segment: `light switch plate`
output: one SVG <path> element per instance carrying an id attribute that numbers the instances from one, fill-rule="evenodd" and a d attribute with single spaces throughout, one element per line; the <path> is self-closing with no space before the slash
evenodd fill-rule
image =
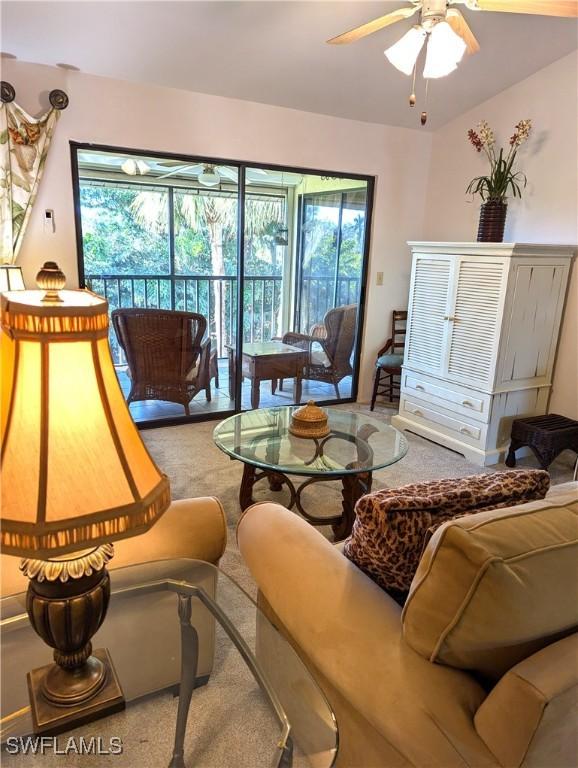
<path id="1" fill-rule="evenodd" d="M 54 215 L 54 211 L 51 209 L 46 209 L 44 213 L 44 232 L 48 234 L 52 234 L 55 232 Z"/>
<path id="2" fill-rule="evenodd" d="M 384 281 L 384 273 L 380 271 L 376 273 L 376 285 L 378 286 L 382 286 Z"/>

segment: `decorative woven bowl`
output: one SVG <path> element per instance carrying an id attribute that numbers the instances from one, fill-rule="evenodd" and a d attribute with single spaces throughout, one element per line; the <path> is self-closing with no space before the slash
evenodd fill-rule
<path id="1" fill-rule="evenodd" d="M 289 428 L 289 432 L 297 437 L 306 438 L 321 438 L 327 436 L 331 431 L 328 425 L 328 418 L 326 412 L 316 405 L 311 399 L 308 403 L 295 411 L 292 416 Z"/>

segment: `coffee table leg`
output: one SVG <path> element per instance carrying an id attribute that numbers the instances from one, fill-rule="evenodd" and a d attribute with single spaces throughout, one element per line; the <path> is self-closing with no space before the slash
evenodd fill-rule
<path id="1" fill-rule="evenodd" d="M 371 491 L 372 481 L 372 475 L 369 471 L 368 473 L 350 474 L 343 476 L 342 481 L 342 516 L 340 522 L 333 524 L 332 527 L 336 542 L 350 536 L 355 518 L 355 505 L 359 498 Z"/>
<path id="2" fill-rule="evenodd" d="M 199 644 L 197 631 L 191 624 L 191 598 L 183 595 L 178 595 L 178 609 L 181 626 L 181 680 L 179 690 L 179 698 L 173 755 L 168 768 L 185 768 L 184 757 L 184 743 L 191 698 L 195 687 L 197 673 Z"/>
<path id="3" fill-rule="evenodd" d="M 252 491 L 255 481 L 255 468 L 248 464 L 244 464 L 243 475 L 239 496 L 239 501 L 242 512 L 254 503 L 252 495 Z"/>

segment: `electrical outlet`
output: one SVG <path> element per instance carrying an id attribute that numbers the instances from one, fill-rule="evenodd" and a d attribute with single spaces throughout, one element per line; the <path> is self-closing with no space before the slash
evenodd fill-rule
<path id="1" fill-rule="evenodd" d="M 376 285 L 379 286 L 383 286 L 384 282 L 384 273 L 380 271 L 376 273 Z"/>

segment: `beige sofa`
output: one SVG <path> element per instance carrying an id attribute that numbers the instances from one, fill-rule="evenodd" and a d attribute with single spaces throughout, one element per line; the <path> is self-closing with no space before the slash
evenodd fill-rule
<path id="1" fill-rule="evenodd" d="M 248 509 L 238 527 L 239 547 L 259 587 L 261 604 L 285 635 L 289 637 L 318 680 L 337 714 L 340 744 L 337 765 L 346 768 L 401 767 L 474 768 L 577 768 L 578 758 L 578 482 L 552 488 L 545 500 L 507 509 L 479 513 L 444 524 L 433 536 L 422 557 L 404 610 L 320 534 L 294 514 L 274 503 L 261 503 Z M 266 643 L 261 644 L 262 659 L 266 664 Z"/>
<path id="2" fill-rule="evenodd" d="M 120 567 L 164 559 L 193 558 L 217 564 L 225 549 L 227 536 L 226 521 L 223 509 L 219 501 L 212 497 L 202 497 L 194 499 L 174 500 L 159 521 L 145 534 L 119 541 L 114 546 L 114 556 L 108 566 L 109 571 Z M 28 585 L 28 580 L 19 570 L 20 558 L 6 555 L 0 557 L 0 587 L 2 597 L 25 591 Z"/>

